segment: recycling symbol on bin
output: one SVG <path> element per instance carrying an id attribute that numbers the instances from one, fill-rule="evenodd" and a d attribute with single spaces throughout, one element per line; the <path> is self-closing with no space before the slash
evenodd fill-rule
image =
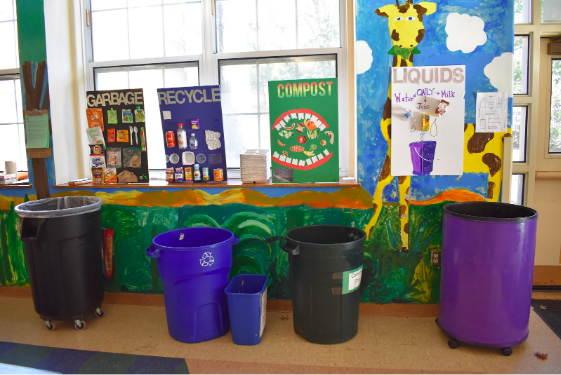
<path id="1" fill-rule="evenodd" d="M 211 266 L 214 262 L 214 258 L 211 253 L 212 252 L 205 252 L 200 260 L 200 263 L 202 267 Z"/>

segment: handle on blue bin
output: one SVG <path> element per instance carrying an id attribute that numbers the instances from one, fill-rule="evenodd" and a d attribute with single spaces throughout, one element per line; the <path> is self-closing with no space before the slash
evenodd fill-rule
<path id="1" fill-rule="evenodd" d="M 160 255 L 160 249 L 155 247 L 152 243 L 146 250 L 146 253 L 149 257 L 154 258 L 158 258 Z"/>
<path id="2" fill-rule="evenodd" d="M 280 244 L 281 249 L 291 255 L 295 256 L 299 255 L 299 246 L 290 244 L 286 240 Z"/>

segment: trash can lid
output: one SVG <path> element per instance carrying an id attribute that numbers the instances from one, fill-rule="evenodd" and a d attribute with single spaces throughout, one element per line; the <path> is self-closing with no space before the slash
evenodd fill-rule
<path id="1" fill-rule="evenodd" d="M 498 221 L 516 223 L 527 222 L 536 219 L 538 214 L 536 210 L 524 206 L 505 203 L 493 202 L 459 202 L 447 204 L 443 208 L 444 214 L 472 221 Z"/>
<path id="2" fill-rule="evenodd" d="M 99 210 L 103 202 L 101 198 L 90 196 L 69 196 L 65 197 L 49 198 L 22 203 L 15 207 L 15 211 L 20 218 L 56 218 L 84 214 L 93 212 Z"/>

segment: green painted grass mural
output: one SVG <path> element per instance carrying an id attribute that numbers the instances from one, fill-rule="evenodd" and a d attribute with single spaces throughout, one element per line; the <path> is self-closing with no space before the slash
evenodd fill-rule
<path id="1" fill-rule="evenodd" d="M 234 254 L 231 276 L 242 273 L 255 273 L 266 274 L 270 277 L 269 297 L 277 299 L 291 299 L 289 256 L 279 248 L 279 242 L 267 243 L 267 239 L 284 235 L 292 228 L 308 225 L 335 224 L 365 228 L 372 216 L 372 209 L 316 208 L 304 205 L 263 207 L 240 203 L 231 203 L 222 205 L 186 205 L 177 207 L 161 206 L 129 206 L 117 204 L 108 204 L 101 206 L 102 227 L 114 229 L 114 276 L 106 282 L 106 291 L 112 292 L 163 293 L 155 259 L 146 256 L 145 251 L 154 236 L 173 229 L 202 226 L 230 229 L 241 241 L 233 248 Z M 398 207 L 390 204 L 384 205 L 378 223 L 373 229 L 365 245 L 365 262 L 361 289 L 363 302 L 386 303 L 439 303 L 440 268 L 431 264 L 431 251 L 441 251 L 441 238 L 442 206 L 448 202 L 426 205 L 410 205 L 411 245 L 409 253 L 402 253 L 394 249 L 401 249 L 399 232 Z M 17 232 L 18 220 L 12 205 L 9 210 L 0 211 L 0 286 L 23 286 L 29 284 L 24 254 L 24 247 Z"/>

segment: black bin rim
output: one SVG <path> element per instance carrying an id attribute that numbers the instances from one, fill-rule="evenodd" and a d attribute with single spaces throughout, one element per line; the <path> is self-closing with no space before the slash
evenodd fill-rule
<path id="1" fill-rule="evenodd" d="M 64 197 L 56 197 L 30 201 L 19 204 L 14 209 L 17 215 L 21 218 L 57 218 L 80 215 L 99 211 L 103 203 L 101 198 L 93 196 L 66 196 Z"/>
<path id="2" fill-rule="evenodd" d="M 302 247 L 309 248 L 341 250 L 347 250 L 352 249 L 361 244 L 366 240 L 366 233 L 362 230 L 358 228 L 348 226 L 340 225 L 328 225 L 315 225 L 303 226 L 291 229 L 286 233 L 286 238 L 289 243 L 295 244 Z M 328 228 L 335 229 L 351 229 L 356 233 L 360 234 L 360 238 L 355 239 L 351 241 L 338 243 L 326 244 L 312 242 L 308 242 L 300 241 L 291 238 L 291 234 L 293 235 L 297 231 L 312 229 L 320 229 L 318 228 L 330 230 Z"/>
<path id="3" fill-rule="evenodd" d="M 531 208 L 524 206 L 506 203 L 494 202 L 459 202 L 447 204 L 443 208 L 444 215 L 460 218 L 465 220 L 487 222 L 525 223 L 537 219 L 538 212 Z"/>

